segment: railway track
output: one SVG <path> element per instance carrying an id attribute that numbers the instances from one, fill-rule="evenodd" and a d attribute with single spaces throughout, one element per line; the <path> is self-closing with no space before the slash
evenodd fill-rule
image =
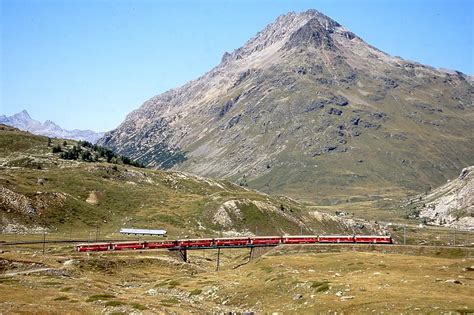
<path id="1" fill-rule="evenodd" d="M 0 247 L 4 246 L 27 245 L 52 244 L 90 244 L 120 242 L 136 242 L 127 239 L 104 239 L 91 241 L 86 239 L 61 239 L 59 240 L 48 240 L 44 241 L 40 240 L 10 242 L 0 241 Z M 418 248 L 422 247 L 431 248 L 474 248 L 472 245 L 442 245 L 412 244 L 403 244 L 393 243 L 394 245 L 401 246 L 408 248 Z M 268 244 L 264 244 L 262 245 L 245 245 L 223 246 L 213 246 L 187 247 L 185 248 L 191 250 L 206 249 L 233 248 L 246 248 L 266 246 L 271 246 Z M 370 244 L 375 245 L 385 245 L 380 243 L 317 243 L 307 244 L 306 245 L 329 245 L 336 246 L 359 245 L 357 246 Z M 175 250 L 184 249 L 184 247 L 177 246 L 169 249 Z M 272 246 L 282 245 L 280 244 L 274 244 Z M 154 241 L 143 241 L 146 242 L 156 242 Z M 304 245 L 306 244 L 293 244 L 296 245 Z M 137 240 L 137 242 L 142 242 Z"/>
<path id="2" fill-rule="evenodd" d="M 71 243 L 87 243 L 106 242 L 120 242 L 129 241 L 127 240 L 121 239 L 109 240 L 111 239 L 103 240 L 93 240 L 95 241 L 80 239 L 73 240 L 69 239 L 67 240 L 47 240 L 43 241 L 43 240 L 28 241 L 6 242 L 4 242 L 0 241 L 0 246 L 24 245 L 46 244 L 50 244 Z"/>

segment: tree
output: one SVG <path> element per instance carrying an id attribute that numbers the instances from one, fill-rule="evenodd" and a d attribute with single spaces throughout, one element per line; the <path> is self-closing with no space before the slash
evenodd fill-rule
<path id="1" fill-rule="evenodd" d="M 48 137 L 47 142 L 47 146 L 50 147 L 51 145 L 51 138 Z"/>
<path id="2" fill-rule="evenodd" d="M 52 151 L 52 153 L 57 153 L 62 152 L 61 146 L 58 144 L 55 146 L 53 146 Z"/>
<path id="3" fill-rule="evenodd" d="M 91 161 L 92 159 L 92 155 L 90 151 L 89 150 L 85 150 L 81 152 L 81 159 L 84 161 Z"/>

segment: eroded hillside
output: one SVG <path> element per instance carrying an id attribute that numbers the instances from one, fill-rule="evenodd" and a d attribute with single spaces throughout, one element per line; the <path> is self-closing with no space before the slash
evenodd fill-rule
<path id="1" fill-rule="evenodd" d="M 420 195 L 410 201 L 406 206 L 412 208 L 413 216 L 420 218 L 430 224 L 448 226 L 457 228 L 474 230 L 474 165 L 462 170 L 461 174 L 456 178 L 441 186 L 425 194 Z"/>
<path id="2" fill-rule="evenodd" d="M 103 232 L 115 232 L 122 226 L 133 227 L 166 228 L 172 236 L 201 236 L 245 234 L 292 234 L 316 232 L 364 231 L 371 228 L 369 224 L 352 220 L 343 220 L 330 215 L 308 210 L 296 201 L 285 197 L 273 197 L 224 181 L 212 180 L 179 172 L 167 172 L 99 162 L 90 162 L 60 159 L 58 153 L 52 153 L 52 148 L 64 141 L 55 139 L 48 145 L 48 138 L 34 135 L 4 126 L 0 127 L 0 195 L 1 231 L 6 232 L 19 232 L 30 231 L 43 226 L 55 230 L 73 229 L 78 230 L 99 226 Z"/>

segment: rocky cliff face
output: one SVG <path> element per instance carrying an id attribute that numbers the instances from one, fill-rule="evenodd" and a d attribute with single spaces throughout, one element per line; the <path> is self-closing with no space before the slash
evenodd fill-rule
<path id="1" fill-rule="evenodd" d="M 367 44 L 360 38 L 323 14 L 312 10 L 301 13 L 290 13 L 280 17 L 240 48 L 231 53 L 225 53 L 220 64 L 201 77 L 181 87 L 153 97 L 127 116 L 126 120 L 115 130 L 106 134 L 99 143 L 154 167 L 170 167 L 202 175 L 229 179 L 269 193 L 282 193 L 307 200 L 323 202 L 347 201 L 346 196 L 351 194 L 356 200 L 394 195 L 442 183 L 460 169 L 474 162 L 474 135 L 466 131 L 474 127 L 473 90 L 471 79 L 462 73 L 443 71 L 388 55 Z"/>
<path id="2" fill-rule="evenodd" d="M 429 224 L 442 225 L 464 229 L 474 230 L 474 165 L 462 170 L 461 174 L 455 179 L 423 196 L 419 196 L 418 205 L 419 217 L 426 220 Z"/>
<path id="3" fill-rule="evenodd" d="M 67 130 L 63 129 L 52 121 L 48 120 L 43 123 L 31 118 L 27 111 L 23 110 L 23 111 L 9 117 L 4 115 L 0 116 L 0 123 L 15 127 L 38 135 L 42 135 L 50 137 L 79 140 L 85 140 L 95 144 L 98 139 L 102 137 L 105 133 L 99 133 L 88 130 L 80 130 L 76 129 L 72 130 Z"/>

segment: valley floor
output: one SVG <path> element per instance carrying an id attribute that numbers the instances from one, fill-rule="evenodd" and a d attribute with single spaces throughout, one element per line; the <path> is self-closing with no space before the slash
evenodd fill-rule
<path id="1" fill-rule="evenodd" d="M 130 314 L 230 312 L 252 311 L 257 313 L 306 314 L 342 312 L 346 314 L 391 313 L 405 314 L 450 312 L 465 313 L 474 312 L 474 249 L 470 248 L 402 246 L 334 245 L 287 246 L 272 249 L 248 262 L 248 250 L 237 249 L 221 250 L 221 269 L 216 271 L 216 251 L 189 251 L 190 262 L 184 263 L 175 254 L 164 251 L 98 253 L 86 254 L 74 252 L 71 246 L 49 246 L 43 256 L 41 245 L 25 247 L 1 247 L 0 262 L 0 313 L 28 313 L 77 314 L 81 313 Z"/>

